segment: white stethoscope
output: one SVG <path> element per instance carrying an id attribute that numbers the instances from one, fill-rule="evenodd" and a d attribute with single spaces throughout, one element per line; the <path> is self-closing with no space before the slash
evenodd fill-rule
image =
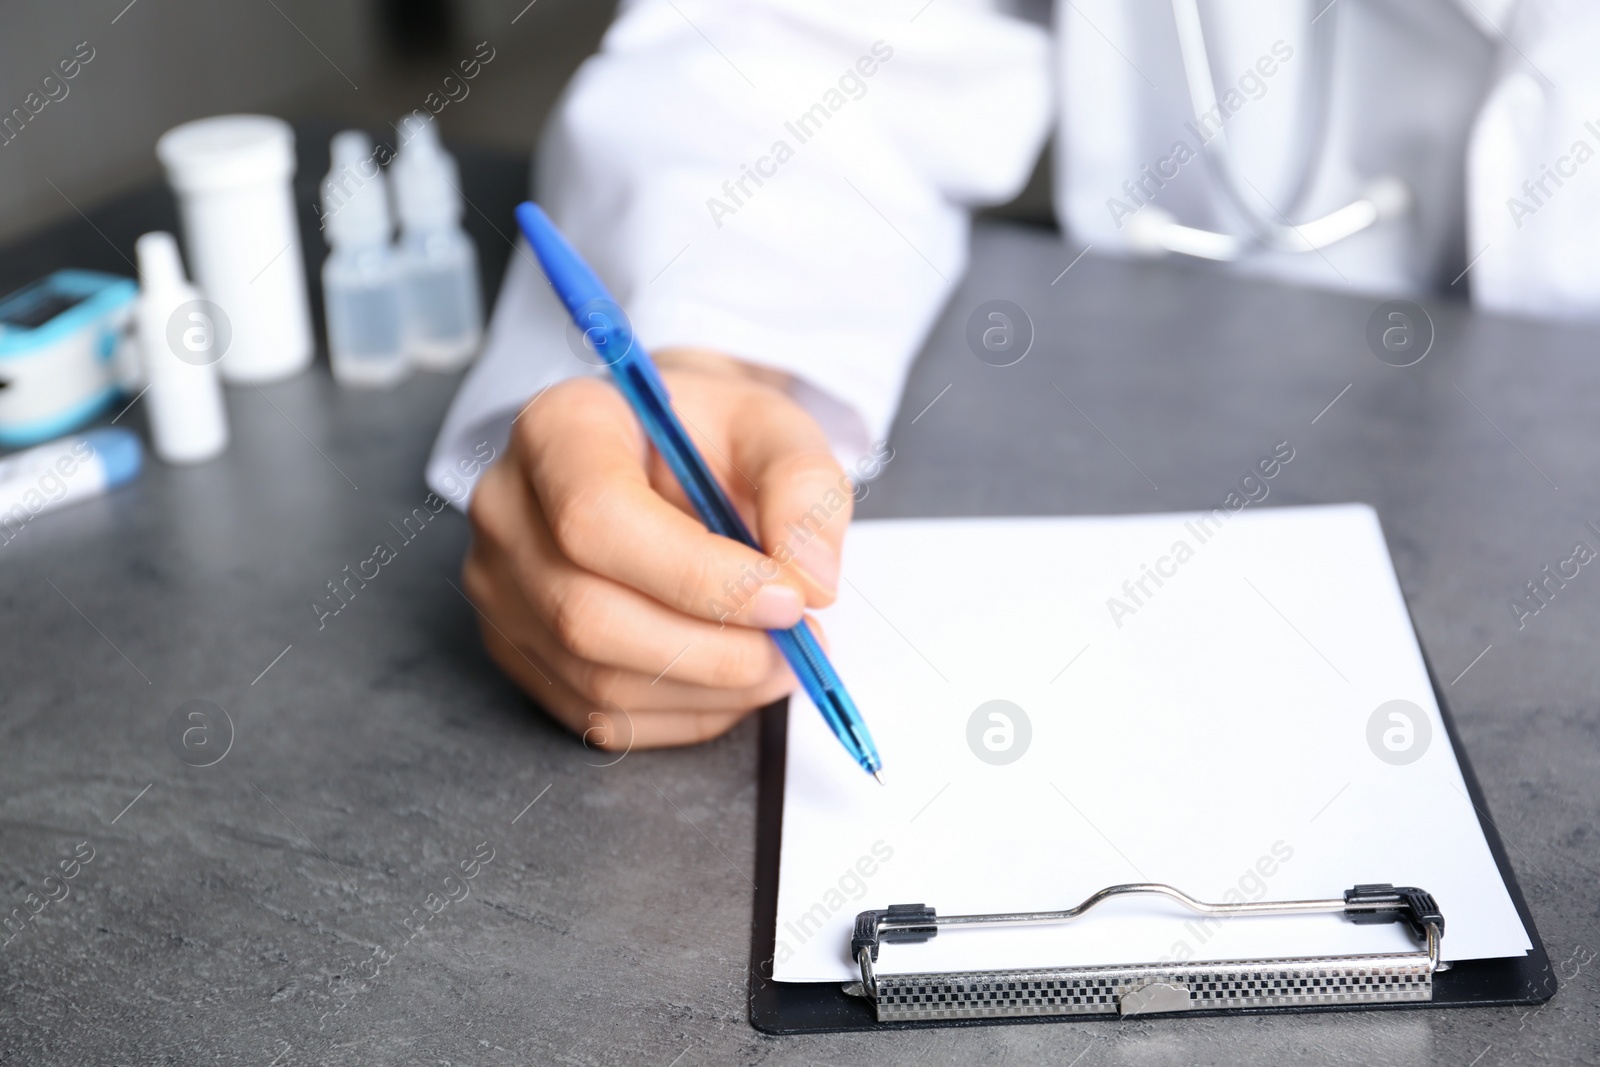
<path id="1" fill-rule="evenodd" d="M 1228 146 L 1225 129 L 1220 128 L 1203 146 L 1223 194 L 1245 221 L 1251 232 L 1239 236 L 1180 225 L 1170 213 L 1148 203 L 1129 220 L 1130 239 L 1137 250 L 1155 254 L 1175 253 L 1228 262 L 1258 250 L 1301 252 L 1321 250 L 1385 220 L 1401 217 L 1411 208 L 1410 189 L 1399 179 L 1388 175 L 1371 181 L 1359 199 L 1320 218 L 1293 224 L 1284 213 L 1275 218 L 1259 208 L 1256 196 L 1247 195 Z M 1311 103 L 1298 129 L 1293 158 L 1298 176 L 1283 211 L 1294 213 L 1309 191 L 1326 135 L 1332 75 L 1332 25 L 1310 35 L 1311 68 L 1306 82 Z M 1216 112 L 1218 104 L 1197 0 L 1171 0 L 1191 106 L 1197 123 L 1204 125 L 1206 114 Z M 1337 13 L 1326 9 L 1322 17 L 1331 21 Z"/>

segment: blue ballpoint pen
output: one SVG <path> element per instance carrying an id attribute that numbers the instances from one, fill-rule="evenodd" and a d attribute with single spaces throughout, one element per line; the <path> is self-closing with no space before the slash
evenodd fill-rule
<path id="1" fill-rule="evenodd" d="M 517 222 L 541 264 L 550 283 L 576 325 L 608 367 L 617 386 L 632 407 L 657 451 L 662 455 L 707 527 L 716 533 L 762 551 L 687 434 L 671 406 L 667 391 L 654 363 L 633 336 L 631 325 L 602 283 L 538 205 L 526 201 L 516 208 Z M 863 769 L 882 783 L 881 760 L 865 723 L 845 687 L 804 621 L 791 629 L 768 631 L 834 734 Z"/>

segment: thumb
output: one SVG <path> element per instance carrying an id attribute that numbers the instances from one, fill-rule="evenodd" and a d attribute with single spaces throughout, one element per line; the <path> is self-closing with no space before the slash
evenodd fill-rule
<path id="1" fill-rule="evenodd" d="M 833 455 L 825 433 L 809 415 L 785 397 L 774 394 L 760 402 L 743 405 L 733 436 L 735 461 L 755 482 L 758 535 L 764 550 L 805 589 L 808 604 L 819 608 L 834 601 L 839 581 L 840 551 L 853 508 L 853 486 Z"/>

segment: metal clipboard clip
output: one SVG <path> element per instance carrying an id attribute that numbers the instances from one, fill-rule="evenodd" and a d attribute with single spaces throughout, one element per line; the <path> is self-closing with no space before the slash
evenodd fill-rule
<path id="1" fill-rule="evenodd" d="M 850 950 L 860 969 L 861 980 L 844 985 L 845 993 L 873 1000 L 878 1022 L 1084 1014 L 1143 1014 L 1191 1010 L 1313 1006 L 1432 1000 L 1434 974 L 1449 968 L 1439 957 L 1445 922 L 1432 895 L 1421 889 L 1387 884 L 1357 885 L 1336 899 L 1206 904 L 1164 883 L 1111 885 L 1065 911 L 940 916 L 924 905 L 898 905 L 857 914 Z M 1157 963 L 951 973 L 881 974 L 875 969 L 881 945 L 928 942 L 943 928 L 1039 925 L 1071 922 L 1112 897 L 1143 894 L 1164 896 L 1199 914 L 1223 918 L 1245 915 L 1337 913 L 1358 924 L 1404 922 L 1419 946 L 1416 952 L 1185 963 Z"/>

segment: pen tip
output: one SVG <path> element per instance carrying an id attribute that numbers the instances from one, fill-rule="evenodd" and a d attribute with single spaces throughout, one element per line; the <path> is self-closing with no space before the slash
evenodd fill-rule
<path id="1" fill-rule="evenodd" d="M 874 777 L 878 782 L 882 786 L 886 785 L 880 769 L 872 772 Z"/>

